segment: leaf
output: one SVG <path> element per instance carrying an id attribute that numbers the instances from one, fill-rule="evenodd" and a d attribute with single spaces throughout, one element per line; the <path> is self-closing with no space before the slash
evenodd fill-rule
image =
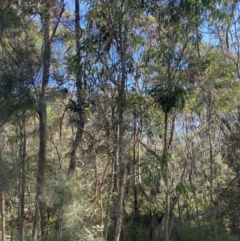
<path id="1" fill-rule="evenodd" d="M 48 103 L 46 107 L 47 115 L 47 120 L 50 120 L 53 115 L 53 112 L 51 107 Z"/>
<path id="2" fill-rule="evenodd" d="M 173 160 L 172 156 L 171 155 L 168 151 L 164 150 L 163 153 L 162 157 L 159 159 L 162 171 L 163 170 L 164 170 L 168 163 L 172 160 Z"/>
<path id="3" fill-rule="evenodd" d="M 69 52 L 70 50 L 71 48 L 72 50 L 72 46 L 70 46 L 66 49 L 65 53 Z"/>
<path id="4" fill-rule="evenodd" d="M 156 158 L 156 159 L 160 164 L 162 172 L 163 171 L 164 171 L 167 164 L 172 160 L 173 160 L 172 156 L 171 155 L 168 151 L 164 150 L 162 156 L 159 156 L 156 152 L 151 149 L 148 148 L 145 144 L 140 141 L 140 142 L 151 155 Z"/>
<path id="5" fill-rule="evenodd" d="M 181 182 L 177 184 L 176 187 L 176 192 L 178 192 L 180 194 L 186 195 L 188 191 L 188 189 L 186 185 L 182 182 Z"/>
<path id="6" fill-rule="evenodd" d="M 182 110 L 184 108 L 185 104 L 185 100 L 186 94 L 187 94 L 185 89 L 179 86 L 174 85 L 170 85 L 164 86 L 161 84 L 162 85 L 158 85 L 151 90 L 150 89 L 150 94 L 154 99 L 155 101 L 160 107 L 163 111 L 164 113 L 168 113 L 174 109 L 178 109 Z"/>
<path id="7" fill-rule="evenodd" d="M 50 9 L 45 5 L 40 5 L 39 8 L 39 12 L 42 13 L 46 12 Z"/>

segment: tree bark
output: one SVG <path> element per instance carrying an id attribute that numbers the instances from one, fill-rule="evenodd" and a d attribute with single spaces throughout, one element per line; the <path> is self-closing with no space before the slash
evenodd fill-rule
<path id="1" fill-rule="evenodd" d="M 116 122 L 116 116 L 115 109 L 115 105 L 113 106 L 111 106 L 112 112 L 112 129 L 114 134 L 113 135 L 113 139 L 115 144 L 114 145 L 113 150 L 112 161 L 113 179 L 113 192 L 117 192 L 118 188 L 118 181 L 117 168 L 117 164 L 119 152 L 119 147 L 117 142 L 118 142 L 119 135 L 118 128 L 119 128 Z"/>
<path id="2" fill-rule="evenodd" d="M 74 172 L 76 168 L 76 154 L 79 147 L 79 144 L 82 140 L 85 122 L 84 103 L 85 96 L 84 95 L 84 90 L 85 90 L 82 78 L 82 74 L 80 70 L 76 71 L 76 77 L 77 97 L 78 103 L 80 107 L 80 109 L 78 115 L 78 119 L 76 124 L 77 126 L 77 132 L 75 138 L 73 142 L 72 149 L 70 157 L 69 171 Z M 77 67 L 80 68 L 81 64 L 81 57 L 80 44 L 81 34 L 80 21 L 80 17 L 79 10 L 80 12 L 79 0 L 75 0 L 75 36 L 77 55 Z"/>
<path id="3" fill-rule="evenodd" d="M 20 191 L 20 205 L 19 210 L 20 208 L 19 215 L 19 227 L 18 227 L 21 240 L 25 239 L 24 238 L 24 216 L 25 198 L 25 194 L 26 176 L 25 171 L 26 157 L 26 153 L 27 141 L 26 132 L 25 113 L 23 113 L 23 121 L 22 126 L 19 127 L 22 128 L 23 132 L 23 137 L 21 141 L 20 147 L 21 163 L 20 184 L 21 182 Z"/>
<path id="4" fill-rule="evenodd" d="M 214 237 L 215 241 L 218 241 L 218 230 L 216 216 L 216 205 L 214 204 L 213 195 L 213 170 L 214 162 L 213 151 L 211 133 L 211 116 L 212 112 L 211 107 L 211 94 L 209 91 L 209 95 L 208 114 L 208 132 L 209 146 L 209 150 L 210 168 L 210 199 L 211 203 L 213 206 L 213 210 L 214 228 Z"/>
<path id="5" fill-rule="evenodd" d="M 4 29 L 4 20 L 3 16 L 0 16 L 0 45 L 1 47 L 2 40 Z"/>
<path id="6" fill-rule="evenodd" d="M 35 200 L 35 207 L 34 218 L 33 222 L 32 237 L 34 241 L 38 240 L 37 239 L 38 233 L 38 215 L 39 207 L 37 197 Z"/>
<path id="7" fill-rule="evenodd" d="M 37 181 L 36 204 L 36 208 L 39 206 L 41 222 L 41 233 L 42 241 L 48 241 L 48 220 L 46 200 L 46 191 L 44 187 L 45 177 L 46 155 L 47 130 L 47 121 L 46 116 L 47 118 L 46 101 L 46 90 L 49 80 L 50 59 L 51 55 L 51 51 L 50 28 L 50 5 L 47 0 L 43 2 L 47 8 L 43 15 L 43 59 L 42 57 L 43 69 L 42 82 L 41 91 L 39 94 L 38 106 L 39 120 L 40 129 L 39 127 L 39 153 L 38 166 Z"/>
<path id="8" fill-rule="evenodd" d="M 1 211 L 1 231 L 2 241 L 6 241 L 6 232 L 5 209 L 5 198 L 4 187 L 5 177 L 3 167 L 2 156 L 3 158 L 3 152 L 5 144 L 3 140 L 1 140 L 0 145 L 0 174 L 1 178 L 0 183 L 0 193 Z"/>
<path id="9" fill-rule="evenodd" d="M 169 173 L 168 166 L 168 162 L 166 162 L 165 167 L 165 176 L 166 174 L 165 183 L 166 192 L 165 195 L 165 204 L 164 221 L 164 239 L 165 241 L 169 241 L 168 225 L 169 221 L 170 204 L 169 195 L 169 188 L 168 171 Z M 168 118 L 168 114 L 169 113 L 165 112 L 165 124 L 164 141 L 164 150 L 166 153 L 167 149 L 167 132 Z"/>
<path id="10" fill-rule="evenodd" d="M 150 228 L 150 241 L 157 241 L 158 239 L 158 214 L 156 213 L 151 215 Z"/>
<path id="11" fill-rule="evenodd" d="M 137 120 L 135 116 L 134 121 L 134 141 L 133 158 L 134 178 L 134 184 L 133 188 L 134 198 L 134 203 L 133 203 L 135 219 L 136 220 L 138 221 L 138 216 L 139 212 L 138 207 L 138 200 L 137 183 L 138 185 L 137 179 L 138 175 L 137 170 L 138 167 L 137 166 L 138 162 L 137 157 L 137 133 L 136 129 L 137 125 Z"/>
<path id="12" fill-rule="evenodd" d="M 123 128 L 124 120 L 123 113 L 124 113 L 125 91 L 126 75 L 127 77 L 126 68 L 126 29 L 121 26 L 123 24 L 120 24 L 121 36 L 120 44 L 121 70 L 121 79 L 119 84 L 118 85 L 118 151 L 118 164 L 119 162 L 118 171 L 118 193 L 117 204 L 115 214 L 115 218 L 114 237 L 113 241 L 119 241 L 122 227 L 123 212 L 124 190 L 125 169 L 124 152 L 124 126 Z"/>
<path id="13" fill-rule="evenodd" d="M 191 155 L 190 159 L 191 157 L 191 166 L 190 168 L 189 179 L 191 190 L 192 191 L 195 204 L 197 218 L 198 234 L 199 234 L 198 236 L 198 240 L 201 241 L 202 239 L 202 229 L 200 220 L 199 209 L 198 207 L 196 193 L 195 188 L 192 181 L 193 165 L 193 160 Z M 192 151 L 192 147 L 193 143 L 191 143 L 191 149 Z"/>
<path id="14" fill-rule="evenodd" d="M 5 217 L 5 197 L 3 188 L 2 187 L 0 191 L 1 205 L 1 225 L 2 237 L 2 241 L 6 241 L 6 232 Z"/>

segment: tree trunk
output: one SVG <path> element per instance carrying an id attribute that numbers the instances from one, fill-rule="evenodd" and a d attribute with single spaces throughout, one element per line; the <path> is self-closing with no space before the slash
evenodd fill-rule
<path id="1" fill-rule="evenodd" d="M 3 16 L 0 16 L 0 46 L 1 48 L 3 34 L 4 28 L 4 20 Z"/>
<path id="2" fill-rule="evenodd" d="M 168 171 L 169 173 L 168 166 L 168 162 L 166 162 L 165 167 L 165 176 L 166 174 L 165 182 L 165 186 L 166 190 L 165 195 L 165 204 L 164 221 L 164 239 L 165 241 L 169 241 L 168 225 L 169 221 L 170 204 L 169 195 L 169 188 Z M 167 132 L 168 118 L 168 114 L 166 111 L 165 116 L 165 125 L 164 142 L 164 150 L 166 153 L 167 149 Z"/>
<path id="3" fill-rule="evenodd" d="M 21 165 L 20 184 L 21 182 L 20 191 L 20 203 L 19 222 L 19 228 L 18 226 L 20 236 L 22 241 L 24 238 L 24 216 L 25 198 L 25 190 L 26 180 L 25 176 L 26 153 L 26 147 L 27 143 L 26 132 L 25 124 L 26 126 L 25 119 L 25 113 L 23 117 L 24 118 L 23 121 L 22 127 L 21 127 L 23 131 L 23 138 L 21 141 L 20 151 L 21 159 Z"/>
<path id="4" fill-rule="evenodd" d="M 191 166 L 191 170 L 189 175 L 189 179 L 191 190 L 192 191 L 195 204 L 197 218 L 198 234 L 199 234 L 198 236 L 198 240 L 201 241 L 202 239 L 202 229 L 200 220 L 199 209 L 198 207 L 196 195 L 195 188 L 193 185 L 192 180 L 192 163 Z"/>
<path id="5" fill-rule="evenodd" d="M 4 191 L 1 187 L 0 193 L 1 203 L 1 225 L 2 237 L 2 241 L 6 241 L 6 232 L 5 217 L 5 200 Z"/>
<path id="6" fill-rule="evenodd" d="M 36 197 L 35 202 L 35 207 L 34 218 L 33 222 L 32 237 L 34 241 L 38 240 L 37 239 L 38 233 L 38 211 L 39 209 L 38 200 Z"/>
<path id="7" fill-rule="evenodd" d="M 163 214 L 155 213 L 151 215 L 150 228 L 150 241 L 157 241 L 159 240 L 158 225 L 158 224 L 162 222 L 163 216 Z"/>
<path id="8" fill-rule="evenodd" d="M 42 241 L 48 241 L 48 220 L 46 200 L 46 191 L 44 187 L 45 177 L 46 155 L 47 130 L 47 122 L 46 115 L 47 117 L 46 102 L 46 90 L 49 80 L 50 57 L 51 55 L 51 42 L 49 30 L 50 30 L 50 5 L 47 1 L 43 1 L 47 9 L 43 15 L 43 52 L 43 70 L 41 91 L 39 94 L 38 106 L 39 120 L 40 129 L 39 127 L 39 153 L 38 166 L 37 181 L 36 204 L 36 208 L 39 206 L 41 222 L 41 233 Z"/>
<path id="9" fill-rule="evenodd" d="M 55 241 L 60 241 L 62 238 L 62 229 L 61 220 L 59 216 L 57 214 L 57 217 L 55 223 Z"/>
<path id="10" fill-rule="evenodd" d="M 209 93 L 209 101 L 208 112 L 209 110 L 208 117 L 208 132 L 209 146 L 209 150 L 210 168 L 210 199 L 211 203 L 213 206 L 213 210 L 214 228 L 214 237 L 215 241 L 218 241 L 218 230 L 216 216 L 216 205 L 214 204 L 213 195 L 213 167 L 214 163 L 213 150 L 212 144 L 211 131 L 211 93 Z M 239 128 L 239 125 L 238 126 Z"/>
<path id="11" fill-rule="evenodd" d="M 199 209 L 198 207 L 196 195 L 195 188 L 192 181 L 193 164 L 193 161 L 191 156 L 191 166 L 189 175 L 189 179 L 191 190 L 192 191 L 195 204 L 197 218 L 198 234 L 199 234 L 198 236 L 198 240 L 201 241 L 202 239 L 202 229 L 199 214 Z M 192 149 L 192 142 L 191 144 L 191 151 Z"/>
<path id="12" fill-rule="evenodd" d="M 118 188 L 118 184 L 117 167 L 118 155 L 119 151 L 118 140 L 119 134 L 118 130 L 118 126 L 116 122 L 116 116 L 115 109 L 115 105 L 113 106 L 111 106 L 112 111 L 112 128 L 114 135 L 113 134 L 114 142 L 115 143 L 113 149 L 112 161 L 113 179 L 113 192 L 117 192 Z"/>
<path id="13" fill-rule="evenodd" d="M 0 175 L 1 179 L 0 180 L 0 193 L 1 211 L 1 231 L 2 241 L 6 241 L 6 227 L 5 222 L 6 224 L 5 217 L 5 198 L 4 189 L 5 177 L 4 172 L 2 159 L 3 155 L 3 152 L 5 144 L 3 140 L 1 140 L 0 145 Z"/>
<path id="14" fill-rule="evenodd" d="M 78 119 L 76 124 L 77 126 L 77 132 L 75 138 L 73 142 L 72 149 L 70 157 L 69 171 L 74 172 L 76 168 L 76 155 L 79 145 L 79 144 L 82 140 L 85 122 L 84 103 L 85 96 L 84 95 L 85 88 L 83 83 L 81 71 L 77 70 L 75 74 L 76 74 L 77 99 L 80 109 L 78 115 Z M 80 21 L 80 17 L 79 10 L 80 12 L 79 0 L 75 0 L 75 36 L 77 55 L 77 68 L 80 68 L 81 64 L 81 57 L 80 44 L 81 34 Z"/>
<path id="15" fill-rule="evenodd" d="M 121 80 L 118 86 L 118 164 L 119 162 L 118 171 L 118 193 L 117 204 L 115 212 L 115 218 L 114 237 L 113 241 L 119 241 L 121 232 L 123 215 L 124 188 L 125 171 L 124 150 L 124 126 L 123 128 L 124 121 L 123 117 L 125 97 L 125 93 L 126 73 L 126 48 L 126 29 L 122 29 L 122 27 L 120 23 L 121 37 L 120 44 L 120 48 L 121 54 L 120 52 L 121 62 Z"/>
<path id="16" fill-rule="evenodd" d="M 157 214 L 153 214 L 151 217 L 150 226 L 150 241 L 157 241 L 158 239 L 158 229 Z"/>
<path id="17" fill-rule="evenodd" d="M 138 189 L 141 183 L 140 156 L 140 142 L 142 133 L 141 122 L 141 117 L 137 118 L 138 117 L 135 117 L 134 122 L 134 139 L 133 166 L 134 171 L 133 175 L 134 175 L 133 195 L 134 201 L 133 200 L 134 213 L 134 219 L 137 225 L 139 226 L 140 222 L 140 210 L 139 212 L 140 203 L 138 197 Z M 138 229 L 136 229 L 134 237 L 134 240 L 139 240 L 139 236 Z M 139 124 L 138 122 L 139 119 Z"/>
<path id="18" fill-rule="evenodd" d="M 37 185 L 37 201 L 39 205 L 40 214 L 41 222 L 41 233 L 42 239 L 43 241 L 47 241 L 48 239 L 48 221 L 47 208 L 45 200 L 46 196 L 46 192 L 44 189 L 45 182 L 44 184 L 45 179 L 44 174 L 45 176 L 46 155 L 46 143 L 47 139 L 46 137 L 47 133 L 46 122 L 46 105 L 44 95 L 41 98 L 39 105 L 39 114 L 40 128 L 39 133 L 40 137 L 39 148 L 39 160 L 38 164 Z"/>
<path id="19" fill-rule="evenodd" d="M 134 209 L 134 216 L 136 221 L 138 222 L 139 216 L 138 218 L 139 213 L 138 206 L 138 196 L 137 187 L 138 181 L 137 179 L 138 175 L 137 170 L 138 168 L 137 163 L 138 165 L 137 152 L 137 130 L 136 132 L 137 120 L 135 116 L 134 121 L 134 143 L 133 158 L 133 162 L 134 174 L 133 172 L 134 178 L 134 185 L 133 187 L 134 201 L 133 205 Z M 136 239 L 138 238 L 136 237 L 135 237 Z"/>

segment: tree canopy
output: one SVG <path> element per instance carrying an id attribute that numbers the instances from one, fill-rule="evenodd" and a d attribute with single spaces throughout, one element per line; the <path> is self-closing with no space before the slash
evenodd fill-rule
<path id="1" fill-rule="evenodd" d="M 0 7 L 0 201 L 1 239 L 16 241 L 70 241 L 84 240 L 143 241 L 230 241 L 239 240 L 240 230 L 239 208 L 240 162 L 239 158 L 240 130 L 240 2 L 221 0 L 124 0 L 101 0 L 57 0 L 27 1 L 1 0 Z"/>

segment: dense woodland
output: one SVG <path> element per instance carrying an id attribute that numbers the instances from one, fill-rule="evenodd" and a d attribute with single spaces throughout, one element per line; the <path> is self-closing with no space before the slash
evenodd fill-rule
<path id="1" fill-rule="evenodd" d="M 240 16 L 240 0 L 40 0 L 0 0 L 0 215 L 0 232 L 2 241 L 180 241 L 240 241 Z"/>

